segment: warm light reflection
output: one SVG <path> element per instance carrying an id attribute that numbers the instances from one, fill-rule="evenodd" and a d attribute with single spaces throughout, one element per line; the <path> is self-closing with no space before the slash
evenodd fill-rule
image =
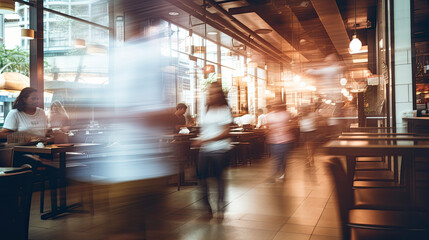
<path id="1" fill-rule="evenodd" d="M 293 77 L 293 81 L 296 82 L 302 81 L 301 80 L 301 76 L 300 75 L 296 75 Z"/>

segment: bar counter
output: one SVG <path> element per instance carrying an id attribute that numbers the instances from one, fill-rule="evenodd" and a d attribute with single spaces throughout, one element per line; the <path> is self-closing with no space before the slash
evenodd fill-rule
<path id="1" fill-rule="evenodd" d="M 403 122 L 407 122 L 407 129 L 409 133 L 413 133 L 429 135 L 429 117 L 412 117 L 408 118 L 403 118 Z"/>

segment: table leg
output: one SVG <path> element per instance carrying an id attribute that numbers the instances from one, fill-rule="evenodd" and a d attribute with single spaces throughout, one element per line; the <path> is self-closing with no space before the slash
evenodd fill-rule
<path id="1" fill-rule="evenodd" d="M 350 181 L 353 182 L 354 178 L 354 174 L 356 165 L 356 157 L 352 156 L 348 156 L 346 157 L 347 163 L 347 175 Z"/>
<path id="2" fill-rule="evenodd" d="M 395 155 L 393 157 L 393 165 L 394 165 L 393 169 L 394 179 L 395 183 L 398 183 L 399 181 L 398 176 L 399 178 L 399 168 L 398 157 L 399 156 Z"/>
<path id="3" fill-rule="evenodd" d="M 410 196 L 411 200 L 412 206 L 416 206 L 416 200 L 415 173 L 415 157 L 414 153 L 410 152 L 409 154 L 403 156 L 403 165 L 405 162 L 408 166 L 408 172 L 409 178 L 408 176 Z"/>
<path id="4" fill-rule="evenodd" d="M 59 152 L 59 176 L 60 190 L 59 188 L 60 196 L 60 208 L 61 210 L 65 210 L 67 208 L 66 197 L 66 154 L 65 152 L 61 152 L 60 154 Z"/>
<path id="5" fill-rule="evenodd" d="M 60 197 L 59 202 L 60 205 L 58 209 L 57 200 L 57 188 L 56 183 L 57 179 L 54 177 L 50 182 L 52 183 L 51 190 L 51 212 L 42 215 L 41 218 L 44 219 L 54 218 L 61 214 L 68 212 L 71 212 L 73 208 L 79 207 L 83 204 L 78 203 L 67 206 L 67 202 L 66 189 L 67 186 L 66 181 L 66 153 L 62 151 L 59 155 L 59 167 L 58 171 L 59 177 L 58 175 L 59 183 L 59 193 Z"/>

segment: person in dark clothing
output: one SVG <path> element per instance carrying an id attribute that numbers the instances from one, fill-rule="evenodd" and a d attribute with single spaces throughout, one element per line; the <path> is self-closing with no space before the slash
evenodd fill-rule
<path id="1" fill-rule="evenodd" d="M 178 133 L 182 127 L 186 127 L 186 119 L 184 115 L 186 113 L 187 109 L 187 108 L 186 104 L 182 103 L 178 103 L 180 104 L 177 104 L 175 113 L 174 114 L 172 117 L 171 123 L 173 131 L 176 133 Z"/>

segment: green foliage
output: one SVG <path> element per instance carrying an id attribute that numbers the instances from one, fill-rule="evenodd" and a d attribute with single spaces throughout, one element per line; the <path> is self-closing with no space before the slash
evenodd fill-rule
<path id="1" fill-rule="evenodd" d="M 6 49 L 4 45 L 0 45 L 0 69 L 4 67 L 6 65 L 10 63 L 12 63 L 10 65 L 6 67 L 7 68 L 2 71 L 13 72 L 17 72 L 22 74 L 26 76 L 29 76 L 29 52 L 18 47 L 15 48 L 10 50 Z"/>
<path id="2" fill-rule="evenodd" d="M 3 70 L 3 72 L 17 72 L 29 77 L 29 71 L 30 65 L 29 63 L 30 59 L 29 55 L 29 51 L 25 50 L 18 46 L 16 48 L 12 49 L 6 49 L 4 45 L 2 45 L 4 44 L 0 45 L 0 69 L 10 63 L 12 63 Z M 48 62 L 44 60 L 44 69 L 48 69 L 50 66 Z"/>
<path id="3" fill-rule="evenodd" d="M 206 90 L 208 87 L 212 82 L 216 82 L 218 80 L 217 73 L 209 73 L 207 79 L 204 79 L 201 85 L 202 90 Z M 222 88 L 222 89 L 226 96 L 227 95 L 228 95 L 229 90 L 230 90 L 227 86 L 223 85 Z"/>

